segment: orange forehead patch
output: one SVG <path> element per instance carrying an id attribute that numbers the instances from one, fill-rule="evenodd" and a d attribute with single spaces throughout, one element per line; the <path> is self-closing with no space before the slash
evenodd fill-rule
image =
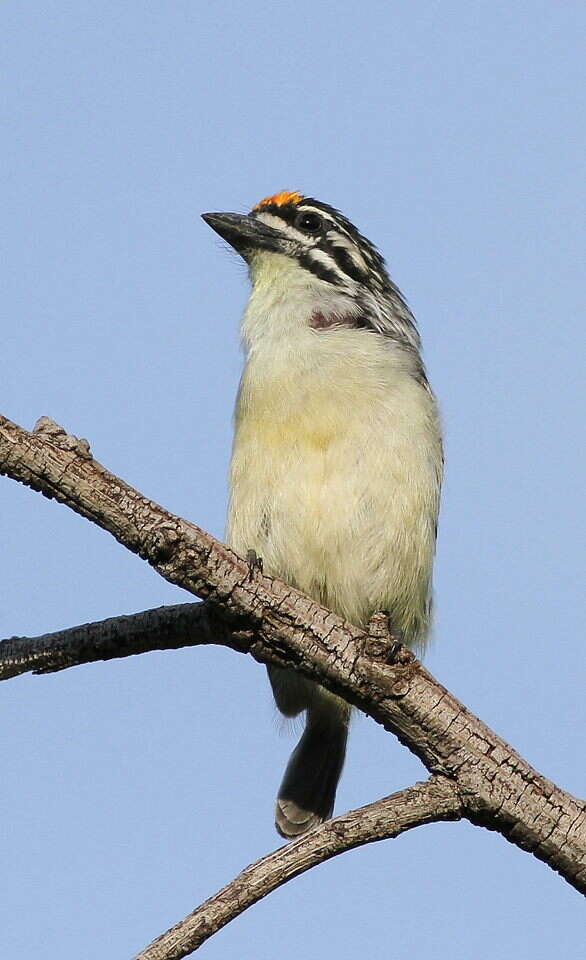
<path id="1" fill-rule="evenodd" d="M 257 211 L 268 205 L 282 206 L 290 203 L 294 204 L 298 204 L 304 199 L 302 194 L 297 191 L 282 191 L 270 196 L 266 197 L 263 199 L 253 207 L 253 211 Z"/>

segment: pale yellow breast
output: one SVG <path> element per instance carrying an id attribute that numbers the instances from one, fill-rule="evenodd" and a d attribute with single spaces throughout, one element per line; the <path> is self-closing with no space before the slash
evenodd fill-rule
<path id="1" fill-rule="evenodd" d="M 280 351 L 277 357 L 254 356 L 244 371 L 236 412 L 228 530 L 229 542 L 242 554 L 253 548 L 262 557 L 266 570 L 285 579 L 359 624 L 375 609 L 395 607 L 406 631 L 417 632 L 426 621 L 438 490 L 439 437 L 433 399 L 389 352 L 380 350 L 378 338 L 350 331 L 336 340 L 309 338 L 305 350 Z"/>

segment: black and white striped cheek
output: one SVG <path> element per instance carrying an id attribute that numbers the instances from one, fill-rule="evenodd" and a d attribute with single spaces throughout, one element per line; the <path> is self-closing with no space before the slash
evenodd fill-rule
<path id="1" fill-rule="evenodd" d="M 329 248 L 337 267 L 347 276 L 358 283 L 362 283 L 367 279 L 369 271 L 364 259 L 354 243 L 344 236 L 336 235 L 329 243 Z"/>
<path id="2" fill-rule="evenodd" d="M 332 236 L 331 232 L 324 238 L 313 245 L 308 245 L 300 254 L 300 264 L 319 278 L 340 287 L 353 287 L 355 283 L 365 283 L 368 278 L 368 268 L 362 256 L 354 244 L 349 240 L 337 233 Z"/>
<path id="3" fill-rule="evenodd" d="M 302 266 L 320 279 L 341 287 L 353 286 L 353 283 L 362 283 L 368 281 L 369 267 L 358 246 L 349 234 L 341 230 L 333 218 L 316 207 L 308 207 L 278 210 L 280 212 L 266 210 L 257 214 L 258 219 L 282 233 L 284 242 L 289 241 L 293 243 L 293 249 Z M 295 220 L 300 212 L 305 213 L 314 213 L 320 217 L 324 225 L 318 236 L 310 236 L 295 224 Z"/>

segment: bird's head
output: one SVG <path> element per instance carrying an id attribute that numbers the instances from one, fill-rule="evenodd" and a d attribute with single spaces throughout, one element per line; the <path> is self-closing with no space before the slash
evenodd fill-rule
<path id="1" fill-rule="evenodd" d="M 202 215 L 204 220 L 241 255 L 248 265 L 254 288 L 271 289 L 276 299 L 294 299 L 300 320 L 317 329 L 344 327 L 361 328 L 387 336 L 418 352 L 419 340 L 412 314 L 398 289 L 389 278 L 384 260 L 373 244 L 363 236 L 351 222 L 332 206 L 294 191 L 283 191 L 260 200 L 248 214 L 230 213 L 207 213 Z"/>

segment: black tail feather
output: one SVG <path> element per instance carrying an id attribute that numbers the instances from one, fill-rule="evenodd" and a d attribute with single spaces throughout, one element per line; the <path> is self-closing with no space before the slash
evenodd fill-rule
<path id="1" fill-rule="evenodd" d="M 348 711 L 338 710 L 325 716 L 321 710 L 316 715 L 309 709 L 305 730 L 289 761 L 278 794 L 276 806 L 276 827 L 281 836 L 288 838 L 298 836 L 332 815 L 338 782 L 343 768 L 348 731 Z"/>

